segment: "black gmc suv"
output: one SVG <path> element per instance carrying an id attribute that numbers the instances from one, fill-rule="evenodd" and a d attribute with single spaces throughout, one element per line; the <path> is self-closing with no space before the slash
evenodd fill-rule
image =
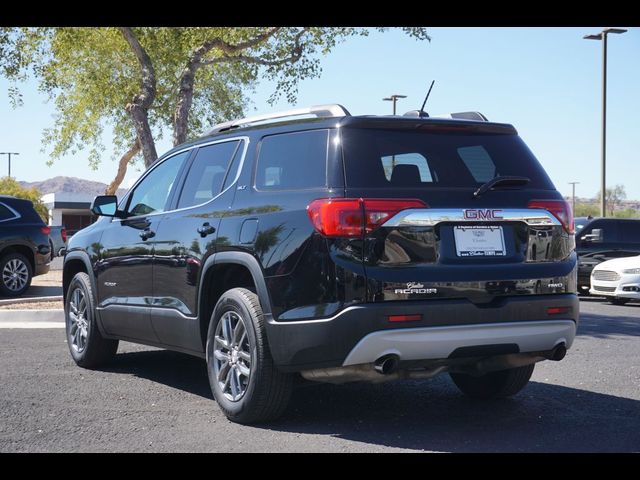
<path id="1" fill-rule="evenodd" d="M 452 118 L 352 116 L 340 105 L 328 105 L 223 123 L 200 139 L 174 148 L 151 166 L 120 202 L 111 196 L 96 197 L 92 210 L 103 218 L 72 237 L 64 264 L 64 288 L 68 343 L 75 362 L 91 369 L 112 358 L 120 340 L 159 346 L 206 358 L 212 392 L 221 409 L 232 421 L 251 423 L 275 418 L 285 410 L 296 373 L 311 381 L 340 382 L 427 378 L 446 371 L 465 394 L 482 398 L 513 395 L 527 385 L 536 361 L 561 359 L 574 340 L 578 318 L 573 222 L 569 206 L 511 125 L 487 122 L 480 114 L 452 114 Z"/>
<path id="2" fill-rule="evenodd" d="M 43 221 L 34 208 L 31 201 L 17 198 L 12 196 L 0 195 L 0 296 L 8 296 L 13 297 L 21 295 L 29 288 L 33 277 L 39 275 L 47 273 L 49 269 L 51 246 L 49 235 L 51 229 Z"/>

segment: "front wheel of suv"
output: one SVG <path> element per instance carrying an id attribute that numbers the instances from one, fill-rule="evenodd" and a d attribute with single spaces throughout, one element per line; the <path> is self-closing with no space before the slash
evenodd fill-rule
<path id="1" fill-rule="evenodd" d="M 96 323 L 95 312 L 95 304 L 89 277 L 86 273 L 80 272 L 75 275 L 71 281 L 65 299 L 64 308 L 67 340 L 71 355 L 76 364 L 85 368 L 97 368 L 111 360 L 116 354 L 118 346 L 118 340 L 110 340 L 103 338 Z"/>
<path id="2" fill-rule="evenodd" d="M 263 422 L 275 419 L 281 415 L 287 407 L 292 390 L 292 375 L 279 371 L 273 363 L 266 335 L 263 312 L 257 296 L 249 290 L 242 288 L 234 288 L 224 293 L 217 303 L 211 317 L 207 336 L 206 355 L 209 380 L 214 397 L 224 414 L 232 421 L 244 424 Z"/>
<path id="3" fill-rule="evenodd" d="M 451 373 L 450 376 L 457 387 L 465 394 L 473 398 L 486 399 L 508 397 L 514 395 L 523 389 L 527 384 L 534 370 L 535 363 L 525 366 L 492 372 L 486 374 L 481 376 L 474 376 L 458 373 Z"/>

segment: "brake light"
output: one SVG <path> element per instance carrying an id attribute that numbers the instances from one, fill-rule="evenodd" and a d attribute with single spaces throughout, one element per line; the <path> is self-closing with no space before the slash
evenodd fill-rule
<path id="1" fill-rule="evenodd" d="M 360 237 L 373 231 L 400 211 L 411 208 L 427 208 L 426 204 L 420 200 L 414 199 L 390 199 L 336 198 L 325 198 L 312 201 L 307 207 L 307 212 L 314 227 L 319 233 L 329 237 Z"/>
<path id="2" fill-rule="evenodd" d="M 67 241 L 67 235 L 66 228 L 63 227 L 61 230 L 61 237 L 64 243 L 68 242 Z"/>
<path id="3" fill-rule="evenodd" d="M 575 230 L 573 214 L 570 204 L 564 200 L 533 200 L 528 203 L 528 208 L 538 208 L 547 210 L 551 213 L 560 221 L 564 228 L 569 234 L 573 234 Z"/>
<path id="4" fill-rule="evenodd" d="M 52 229 L 48 226 L 42 226 L 40 229 L 43 234 L 48 235 L 50 234 L 51 230 Z"/>

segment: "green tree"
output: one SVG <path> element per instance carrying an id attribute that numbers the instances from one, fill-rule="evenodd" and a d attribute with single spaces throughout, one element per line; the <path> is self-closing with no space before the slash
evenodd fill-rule
<path id="1" fill-rule="evenodd" d="M 596 217 L 600 216 L 600 209 L 599 205 L 593 204 L 588 204 L 576 202 L 576 205 L 574 215 L 576 217 L 586 217 L 591 216 Z"/>
<path id="2" fill-rule="evenodd" d="M 276 87 L 270 99 L 272 103 L 283 94 L 289 103 L 295 103 L 299 80 L 320 76 L 320 59 L 349 37 L 369 35 L 371 29 L 348 27 L 250 27 L 234 28 L 224 27 L 154 28 L 150 27 L 90 28 L 25 28 L 0 28 L 0 72 L 11 81 L 9 95 L 15 107 L 21 103 L 18 85 L 31 75 L 37 78 L 41 89 L 55 103 L 56 115 L 53 126 L 44 132 L 44 145 L 49 148 L 52 161 L 64 155 L 88 149 L 89 164 L 97 169 L 104 148 L 101 143 L 105 127 L 112 127 L 115 150 L 122 152 L 116 177 L 107 190 L 114 192 L 124 177 L 128 165 L 142 157 L 146 167 L 157 158 L 156 141 L 170 130 L 174 145 L 180 144 L 202 131 L 205 125 L 241 116 L 248 102 L 248 93 L 260 79 L 275 81 Z M 430 40 L 424 27 L 409 27 L 402 30 L 417 40 Z"/>
<path id="3" fill-rule="evenodd" d="M 22 187 L 16 180 L 10 177 L 0 178 L 0 195 L 7 195 L 32 201 L 36 211 L 40 215 L 44 222 L 48 224 L 48 209 L 41 200 L 41 194 L 35 187 L 29 188 Z"/>

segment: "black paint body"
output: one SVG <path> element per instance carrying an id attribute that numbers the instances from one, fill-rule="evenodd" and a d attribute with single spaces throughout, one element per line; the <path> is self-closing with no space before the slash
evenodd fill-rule
<path id="1" fill-rule="evenodd" d="M 181 169 L 167 212 L 125 219 L 104 218 L 72 237 L 65 261 L 65 291 L 75 271 L 90 271 L 96 296 L 101 330 L 107 337 L 157 345 L 204 357 L 204 343 L 212 307 L 210 298 L 234 286 L 247 285 L 258 293 L 267 321 L 271 352 L 278 366 L 289 370 L 338 365 L 365 333 L 386 328 L 404 328 L 442 324 L 441 312 L 466 312 L 448 316 L 456 322 L 473 323 L 480 319 L 500 321 L 546 317 L 541 306 L 567 305 L 577 320 L 576 285 L 576 259 L 572 237 L 560 226 L 536 228 L 515 222 L 503 223 L 507 255 L 497 259 L 461 259 L 454 255 L 451 224 L 443 223 L 433 227 L 380 228 L 363 239 L 324 238 L 312 226 L 305 208 L 315 199 L 332 197 L 415 198 L 425 201 L 431 208 L 525 208 L 531 199 L 562 199 L 537 163 L 533 165 L 541 179 L 524 188 L 490 192 L 474 200 L 473 188 L 461 187 L 406 190 L 350 187 L 341 140 L 348 138 L 350 129 L 395 129 L 411 131 L 421 127 L 442 124 L 475 128 L 476 122 L 374 117 L 346 117 L 329 119 L 300 120 L 234 130 L 201 139 L 168 152 L 158 162 L 188 148 L 193 150 Z M 256 187 L 256 162 L 264 137 L 308 130 L 327 130 L 327 179 L 325 187 L 288 190 L 261 190 Z M 245 153 L 235 179 L 222 193 L 206 204 L 177 210 L 178 193 L 199 146 L 227 139 L 241 140 Z M 437 321 L 427 315 L 420 325 L 388 325 L 383 315 L 415 310 L 416 306 L 439 313 Z M 437 294 L 395 294 L 394 289 L 414 281 L 437 289 Z M 486 128 L 518 138 L 510 125 L 486 124 Z M 204 236 L 197 230 L 207 223 L 214 231 Z M 135 186 L 119 204 L 123 210 Z M 143 240 L 140 235 L 148 229 L 155 235 Z"/>

